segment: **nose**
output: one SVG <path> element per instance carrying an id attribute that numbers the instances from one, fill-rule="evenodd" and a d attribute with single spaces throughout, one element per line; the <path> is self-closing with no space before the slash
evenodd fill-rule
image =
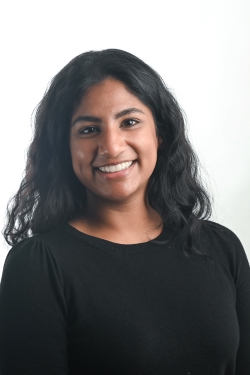
<path id="1" fill-rule="evenodd" d="M 99 139 L 98 150 L 99 155 L 104 156 L 107 158 L 115 158 L 121 154 L 126 148 L 126 143 L 124 135 L 121 129 L 112 127 L 113 128 L 107 128 L 103 130 L 101 135 Z"/>

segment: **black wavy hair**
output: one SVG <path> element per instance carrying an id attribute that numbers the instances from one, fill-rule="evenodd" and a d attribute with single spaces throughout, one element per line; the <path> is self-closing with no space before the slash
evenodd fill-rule
<path id="1" fill-rule="evenodd" d="M 7 216 L 7 224 L 4 231 L 5 240 L 12 246 L 24 238 L 49 231 L 72 218 L 84 210 L 86 202 L 86 195 L 85 188 L 76 177 L 73 171 L 69 146 L 69 132 L 72 115 L 87 89 L 109 77 L 116 79 L 124 83 L 129 91 L 138 97 L 152 112 L 156 125 L 157 133 L 163 142 L 158 152 L 157 164 L 149 181 L 147 192 L 149 203 L 160 215 L 165 225 L 171 228 L 177 233 L 185 226 L 187 230 L 186 248 L 198 253 L 192 246 L 192 237 L 200 225 L 211 215 L 211 205 L 210 200 L 199 179 L 198 160 L 190 144 L 186 134 L 184 116 L 176 100 L 167 87 L 160 76 L 147 64 L 132 54 L 118 49 L 108 49 L 100 51 L 92 51 L 86 52 L 74 58 L 53 78 L 43 98 L 36 109 L 34 125 L 34 136 L 29 148 L 25 173 L 19 189 L 8 205 Z"/>

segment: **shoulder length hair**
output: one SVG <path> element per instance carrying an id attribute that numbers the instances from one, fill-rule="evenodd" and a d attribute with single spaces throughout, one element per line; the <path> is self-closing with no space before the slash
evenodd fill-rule
<path id="1" fill-rule="evenodd" d="M 53 78 L 43 98 L 37 107 L 34 124 L 34 136 L 28 152 L 25 174 L 18 191 L 9 204 L 7 212 L 7 223 L 4 234 L 6 240 L 11 246 L 30 235 L 43 233 L 51 230 L 82 212 L 86 202 L 86 194 L 84 186 L 77 179 L 73 171 L 69 146 L 69 135 L 71 119 L 74 112 L 88 88 L 110 77 L 118 80 L 124 83 L 129 91 L 138 97 L 152 112 L 155 122 L 157 133 L 163 142 L 158 154 L 157 164 L 149 181 L 147 192 L 150 205 L 159 213 L 165 225 L 172 228 L 177 234 L 185 225 L 188 231 L 187 240 L 187 247 L 192 249 L 192 235 L 204 220 L 210 216 L 211 208 L 209 198 L 200 181 L 198 171 L 198 160 L 187 138 L 183 113 L 174 97 L 166 86 L 162 79 L 151 67 L 135 56 L 127 52 L 116 49 L 108 49 L 100 51 L 89 51 L 74 58 Z"/>

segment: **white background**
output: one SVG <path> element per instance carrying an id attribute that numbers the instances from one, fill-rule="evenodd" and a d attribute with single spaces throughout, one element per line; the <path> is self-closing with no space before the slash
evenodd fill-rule
<path id="1" fill-rule="evenodd" d="M 1 14 L 1 83 L 0 87 L 1 103 L 0 171 L 1 175 L 0 214 L 0 225 L 3 226 L 6 205 L 9 198 L 18 188 L 24 167 L 26 150 L 31 136 L 31 113 L 40 100 L 50 79 L 71 59 L 84 51 L 111 48 L 123 49 L 136 55 L 158 71 L 171 89 L 187 115 L 190 138 L 207 173 L 203 177 L 210 180 L 210 189 L 214 195 L 214 213 L 212 219 L 232 229 L 240 238 L 250 259 L 250 222 L 249 218 L 250 204 L 250 48 L 250 0 L 219 0 L 123 1 L 19 1 L 2 1 Z M 1 237 L 0 266 L 0 273 L 8 248 Z"/>

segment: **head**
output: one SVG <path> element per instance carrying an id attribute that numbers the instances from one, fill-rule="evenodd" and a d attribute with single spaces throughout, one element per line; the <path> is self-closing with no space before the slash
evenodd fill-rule
<path id="1" fill-rule="evenodd" d="M 157 160 L 157 167 L 154 175 L 151 180 L 157 179 L 160 167 L 166 167 L 166 163 L 170 162 L 169 155 L 174 144 L 178 144 L 181 138 L 185 137 L 184 132 L 184 123 L 181 111 L 176 101 L 163 82 L 159 75 L 150 67 L 138 58 L 125 51 L 111 49 L 102 51 L 92 51 L 79 55 L 63 68 L 54 78 L 38 109 L 36 118 L 37 130 L 37 135 L 44 140 L 41 152 L 46 151 L 48 157 L 47 164 L 53 164 L 50 158 L 54 159 L 54 171 L 51 167 L 50 181 L 58 178 L 56 170 L 61 171 L 60 184 L 67 184 L 74 193 L 75 199 L 81 207 L 84 202 L 84 189 L 73 176 L 69 144 L 70 126 L 73 114 L 90 88 L 110 78 L 117 80 L 124 84 L 128 91 L 137 97 L 151 112 L 154 119 L 157 135 L 162 141 Z M 49 170 L 46 165 L 43 175 Z M 148 194 L 150 199 L 151 189 L 149 188 Z M 41 161 L 46 158 L 41 156 Z M 37 145 L 34 151 L 38 151 Z"/>
<path id="2" fill-rule="evenodd" d="M 104 200 L 109 204 L 131 202 L 133 206 L 144 202 L 147 206 L 147 186 L 156 164 L 160 140 L 156 133 L 156 128 L 153 116 L 149 108 L 138 99 L 135 95 L 128 91 L 123 83 L 113 78 L 106 78 L 105 80 L 90 87 L 84 95 L 80 103 L 73 114 L 70 133 L 70 149 L 73 169 L 77 177 L 86 189 L 88 208 L 93 209 L 93 204 L 99 208 L 100 202 Z"/>
<path id="3" fill-rule="evenodd" d="M 80 104 L 91 88 L 109 79 L 118 81 L 150 111 L 154 122 L 156 134 L 161 143 L 158 149 L 155 168 L 149 178 L 147 186 L 147 197 L 151 206 L 159 212 L 164 222 L 178 229 L 194 215 L 201 217 L 207 210 L 208 200 L 197 179 L 197 161 L 185 133 L 185 126 L 182 112 L 177 102 L 160 77 L 153 69 L 137 57 L 125 51 L 114 49 L 86 52 L 74 58 L 55 76 L 37 109 L 35 120 L 35 131 L 34 138 L 29 150 L 26 174 L 18 195 L 26 194 L 26 210 L 31 211 L 32 205 L 32 231 L 36 233 L 43 232 L 60 223 L 68 220 L 83 210 L 86 204 L 86 189 L 76 176 L 72 166 L 69 137 L 72 119 Z M 33 195 L 33 201 L 27 210 L 28 201 L 30 202 Z"/>

